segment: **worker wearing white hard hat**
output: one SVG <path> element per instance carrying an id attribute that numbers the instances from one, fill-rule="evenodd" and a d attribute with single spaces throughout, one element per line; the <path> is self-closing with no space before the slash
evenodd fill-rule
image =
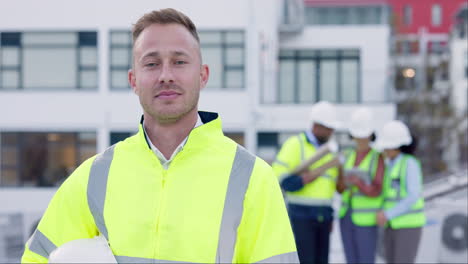
<path id="1" fill-rule="evenodd" d="M 340 169 L 336 167 L 332 167 L 322 172 L 318 172 L 318 168 L 327 164 L 335 158 L 334 153 L 328 153 L 304 170 L 296 172 L 297 168 L 316 154 L 318 149 L 324 149 L 324 146 L 331 146 L 331 139 L 333 132 L 340 126 L 334 104 L 322 101 L 313 105 L 309 116 L 310 128 L 304 132 L 286 139 L 272 166 L 278 177 L 285 194 L 298 252 L 301 263 L 328 263 L 329 245 L 333 219 L 332 199 L 336 190 L 336 182 L 342 181 Z"/>
<path id="2" fill-rule="evenodd" d="M 416 256 L 422 230 L 426 220 L 424 212 L 424 200 L 422 194 L 422 170 L 420 162 L 413 154 L 416 146 L 416 143 L 407 126 L 400 121 L 391 121 L 386 124 L 380 132 L 377 137 L 376 147 L 383 149 L 385 155 L 387 159 L 386 174 L 383 189 L 384 202 L 383 209 L 377 213 L 377 223 L 381 226 L 385 226 L 384 238 L 385 252 L 387 263 L 414 263 Z"/>
<path id="3" fill-rule="evenodd" d="M 375 139 L 372 112 L 367 107 L 361 107 L 354 111 L 351 116 L 348 126 L 348 130 L 355 143 L 355 147 L 345 150 L 344 177 L 346 184 L 342 182 L 338 183 L 337 189 L 341 194 L 341 206 L 339 214 L 340 220 L 340 231 L 347 263 L 375 263 L 375 257 L 378 231 L 376 220 L 376 213 L 381 208 L 383 200 L 381 194 L 385 168 L 383 156 L 369 145 Z"/>

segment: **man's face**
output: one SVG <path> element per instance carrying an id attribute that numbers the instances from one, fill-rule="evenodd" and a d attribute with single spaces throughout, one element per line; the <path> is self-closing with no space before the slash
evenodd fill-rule
<path id="1" fill-rule="evenodd" d="M 172 123 L 180 119 L 190 112 L 197 111 L 197 107 L 200 91 L 206 84 L 209 73 L 207 65 L 201 65 L 201 60 L 198 42 L 184 26 L 176 24 L 153 24 L 143 30 L 135 42 L 133 51 L 134 59 L 134 66 L 129 72 L 129 81 L 134 91 L 139 97 L 140 102 L 146 114 L 149 114 L 152 118 L 161 123 Z"/>
<path id="2" fill-rule="evenodd" d="M 312 132 L 319 142 L 321 144 L 323 144 L 327 142 L 331 136 L 334 130 L 332 129 L 317 123 L 315 123 L 312 128 Z"/>

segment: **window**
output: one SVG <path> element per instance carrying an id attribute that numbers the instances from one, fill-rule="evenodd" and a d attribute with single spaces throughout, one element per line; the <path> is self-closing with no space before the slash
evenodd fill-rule
<path id="1" fill-rule="evenodd" d="M 203 64 L 209 64 L 210 74 L 207 88 L 228 89 L 240 89 L 245 87 L 245 45 L 244 32 L 239 30 L 228 31 L 226 30 L 212 30 L 208 31 L 199 31 L 199 33 Z M 130 31 L 112 31 L 110 39 L 110 85 L 113 90 L 126 90 L 130 88 L 127 78 L 128 71 L 131 67 L 132 61 L 132 39 Z"/>
<path id="2" fill-rule="evenodd" d="M 404 25 L 411 25 L 412 23 L 412 7 L 409 5 L 405 5 L 403 11 L 403 21 Z"/>
<path id="3" fill-rule="evenodd" d="M 434 4 L 432 7 L 431 11 L 432 25 L 435 26 L 440 26 L 442 23 L 442 7 L 438 4 Z"/>
<path id="4" fill-rule="evenodd" d="M 209 65 L 210 69 L 210 77 L 206 88 L 234 88 L 232 89 L 243 88 L 245 85 L 244 75 L 245 77 L 245 48 L 244 31 L 200 31 L 199 34 L 201 45 L 203 63 Z"/>
<path id="5" fill-rule="evenodd" d="M 280 51 L 279 64 L 279 82 L 276 102 L 285 104 L 306 103 L 313 103 L 317 101 L 324 100 L 343 103 L 353 103 L 360 102 L 360 56 L 358 50 L 285 50 Z"/>
<path id="6" fill-rule="evenodd" d="M 97 32 L 1 32 L 0 34 L 0 89 L 5 90 L 16 90 L 20 89 L 31 90 L 42 90 L 46 89 L 71 90 L 78 89 L 89 90 L 93 90 L 97 89 L 98 78 L 97 71 Z"/>
<path id="7" fill-rule="evenodd" d="M 111 89 L 116 90 L 127 90 L 131 87 L 128 82 L 128 71 L 132 66 L 132 37 L 130 31 L 112 31 L 110 34 L 110 74 L 109 76 Z"/>
<path id="8" fill-rule="evenodd" d="M 96 154 L 96 133 L 92 132 L 5 132 L 0 134 L 0 186 L 55 186 L 60 185 L 73 170 L 80 164 L 87 159 Z"/>
<path id="9" fill-rule="evenodd" d="M 318 25 L 335 25 L 358 24 L 380 24 L 385 23 L 383 18 L 386 11 L 386 6 L 344 6 L 322 7 L 310 6 L 305 8 L 305 19 L 307 24 Z"/>

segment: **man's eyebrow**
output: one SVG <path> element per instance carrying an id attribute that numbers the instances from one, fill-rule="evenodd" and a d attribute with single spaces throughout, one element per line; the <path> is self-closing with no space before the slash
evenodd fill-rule
<path id="1" fill-rule="evenodd" d="M 139 61 L 142 61 L 147 58 L 152 57 L 160 57 L 160 52 L 156 51 L 153 51 L 148 53 L 144 55 L 143 55 Z M 187 52 L 178 50 L 174 51 L 172 51 L 170 52 L 172 56 L 176 56 L 180 57 L 181 56 L 190 57 L 190 56 Z"/>
<path id="2" fill-rule="evenodd" d="M 159 52 L 155 51 L 151 52 L 150 52 L 142 56 L 140 60 L 141 61 L 146 58 L 149 57 L 158 57 L 160 55 Z"/>

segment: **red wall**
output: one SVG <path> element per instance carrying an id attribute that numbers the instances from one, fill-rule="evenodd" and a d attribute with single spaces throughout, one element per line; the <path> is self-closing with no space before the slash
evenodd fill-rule
<path id="1" fill-rule="evenodd" d="M 429 33 L 449 33 L 454 20 L 454 16 L 460 7 L 468 1 L 465 0 L 388 0 L 388 2 L 392 7 L 394 18 L 395 29 L 397 33 L 402 34 L 417 33 L 421 27 L 426 27 Z M 439 4 L 442 9 L 442 23 L 438 26 L 432 26 L 432 15 L 431 10 L 433 4 Z M 410 5 L 412 8 L 412 25 L 405 25 L 403 22 L 403 9 L 405 5 Z"/>

